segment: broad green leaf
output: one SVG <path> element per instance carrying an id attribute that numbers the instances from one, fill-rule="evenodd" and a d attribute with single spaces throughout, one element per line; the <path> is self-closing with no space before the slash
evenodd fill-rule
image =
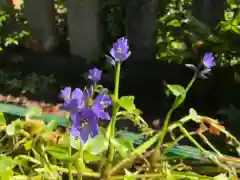
<path id="1" fill-rule="evenodd" d="M 25 116 L 26 112 L 27 114 L 27 109 L 22 107 L 10 104 L 0 103 L 0 112 L 5 113 L 7 113 L 19 116 Z"/>
<path id="2" fill-rule="evenodd" d="M 93 155 L 98 155 L 105 151 L 106 149 L 107 151 L 108 145 L 108 140 L 103 134 L 99 134 L 99 135 L 93 138 L 90 138 L 85 145 L 84 150 Z"/>
<path id="3" fill-rule="evenodd" d="M 47 147 L 47 152 L 53 156 L 55 158 L 61 160 L 65 160 L 69 159 L 68 149 L 67 148 L 54 145 L 50 146 Z"/>
<path id="4" fill-rule="evenodd" d="M 25 116 L 29 110 L 20 106 L 10 104 L 0 103 L 0 112 L 8 114 L 10 114 L 18 116 L 25 117 Z M 62 126 L 67 127 L 67 123 L 68 121 L 65 117 L 57 115 L 51 114 L 41 114 L 41 116 L 35 118 L 44 119 L 45 122 L 50 122 L 52 120 L 56 120 L 57 125 L 60 126 L 58 125 Z"/>
<path id="5" fill-rule="evenodd" d="M 16 128 L 15 130 L 15 125 L 13 124 L 9 124 L 6 129 L 6 131 L 7 135 L 12 136 L 15 134 Z"/>
<path id="6" fill-rule="evenodd" d="M 135 112 L 133 111 L 137 108 L 136 107 L 134 103 L 134 101 L 135 97 L 133 96 L 123 96 L 119 99 L 118 103 L 121 107 L 125 109 L 129 112 Z"/>
<path id="7" fill-rule="evenodd" d="M 0 113 L 0 125 L 6 125 L 6 121 L 3 113 L 1 111 Z"/>
<path id="8" fill-rule="evenodd" d="M 185 94 L 186 93 L 185 88 L 180 85 L 172 85 L 168 84 L 167 86 L 170 91 L 176 96 L 177 96 L 177 97 Z"/>

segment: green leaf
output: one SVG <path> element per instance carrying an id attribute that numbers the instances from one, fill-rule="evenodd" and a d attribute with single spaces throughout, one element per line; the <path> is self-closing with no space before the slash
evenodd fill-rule
<path id="1" fill-rule="evenodd" d="M 120 139 L 116 139 L 114 138 L 110 140 L 112 141 L 111 142 L 114 146 L 117 151 L 122 157 L 126 157 L 128 156 L 129 148 L 130 147 L 127 147 L 123 140 L 121 141 Z"/>
<path id="2" fill-rule="evenodd" d="M 25 116 L 26 112 L 27 114 L 27 109 L 22 107 L 10 104 L 8 104 L 0 103 L 0 112 L 11 114 L 19 116 Z"/>
<path id="3" fill-rule="evenodd" d="M 81 142 L 80 139 L 76 139 L 75 137 L 71 135 L 70 140 L 72 149 L 73 148 L 79 150 L 81 146 Z"/>
<path id="4" fill-rule="evenodd" d="M 108 140 L 103 134 L 99 134 L 99 135 L 93 138 L 90 138 L 85 145 L 84 150 L 93 155 L 98 155 L 105 151 L 106 149 L 107 151 L 108 145 Z"/>
<path id="5" fill-rule="evenodd" d="M 69 159 L 68 149 L 64 147 L 60 147 L 55 145 L 51 145 L 53 146 L 49 146 L 48 145 L 47 152 L 53 156 L 55 158 L 61 160 L 65 160 Z"/>
<path id="6" fill-rule="evenodd" d="M 167 26 L 180 27 L 181 26 L 181 22 L 179 20 L 175 19 L 172 20 L 167 23 Z"/>
<path id="7" fill-rule="evenodd" d="M 26 116 L 26 120 L 27 119 L 34 117 L 40 117 L 42 113 L 42 110 L 38 107 L 32 107 L 34 108 L 29 108 L 25 116 Z"/>
<path id="8" fill-rule="evenodd" d="M 125 109 L 129 112 L 135 112 L 133 111 L 137 108 L 136 107 L 134 103 L 134 101 L 135 97 L 133 96 L 123 96 L 119 99 L 118 103 L 121 107 Z"/>
<path id="9" fill-rule="evenodd" d="M 20 106 L 10 104 L 0 103 L 0 112 L 14 115 L 18 116 L 25 117 L 26 113 L 30 111 L 29 110 Z M 52 120 L 56 120 L 57 125 L 60 126 L 58 125 L 62 126 L 67 127 L 67 125 L 68 119 L 62 116 L 51 114 L 42 114 L 38 117 L 36 118 L 44 119 L 45 122 L 50 122 Z"/>
<path id="10" fill-rule="evenodd" d="M 31 140 L 29 140 L 25 142 L 24 145 L 25 150 L 28 151 L 32 148 L 33 141 Z"/>
<path id="11" fill-rule="evenodd" d="M 124 180 L 136 180 L 137 179 L 136 175 L 138 174 L 136 173 L 132 173 L 126 169 L 124 169 L 125 173 Z"/>
<path id="12" fill-rule="evenodd" d="M 189 116 L 190 114 L 191 119 L 197 122 L 198 120 L 198 115 L 195 109 L 191 108 L 189 111 Z"/>
<path id="13" fill-rule="evenodd" d="M 15 161 L 14 161 L 9 157 L 2 155 L 0 157 L 0 179 L 3 180 L 9 180 L 13 175 L 14 174 L 13 169 L 14 168 L 16 164 Z"/>
<path id="14" fill-rule="evenodd" d="M 0 125 L 6 125 L 6 121 L 3 113 L 1 111 L 0 113 Z"/>
<path id="15" fill-rule="evenodd" d="M 226 176 L 227 175 L 222 173 L 218 175 L 213 178 L 213 180 L 228 180 L 230 179 Z"/>
<path id="16" fill-rule="evenodd" d="M 15 126 L 14 124 L 9 124 L 6 129 L 6 131 L 7 135 L 12 136 L 15 134 L 15 129 L 16 131 Z"/>
<path id="17" fill-rule="evenodd" d="M 178 97 L 179 96 L 184 95 L 186 93 L 185 88 L 180 85 L 172 85 L 168 84 L 167 86 L 169 90 L 173 93 L 173 95 Z"/>
<path id="18" fill-rule="evenodd" d="M 101 156 L 99 155 L 93 155 L 85 151 L 84 154 L 84 160 L 86 163 L 97 162 L 101 160 Z"/>
<path id="19" fill-rule="evenodd" d="M 56 120 L 52 120 L 47 124 L 47 128 L 46 126 L 47 130 L 52 131 L 57 128 L 57 124 Z"/>

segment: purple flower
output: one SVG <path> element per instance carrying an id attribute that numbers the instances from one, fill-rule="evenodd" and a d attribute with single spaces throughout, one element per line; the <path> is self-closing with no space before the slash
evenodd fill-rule
<path id="1" fill-rule="evenodd" d="M 216 66 L 216 65 L 213 54 L 210 52 L 206 52 L 204 56 L 203 61 L 204 66 L 208 69 L 210 69 L 215 66 Z"/>
<path id="2" fill-rule="evenodd" d="M 83 108 L 85 105 L 85 99 L 82 90 L 79 88 L 75 88 L 73 92 L 71 91 L 71 87 L 67 87 L 62 90 L 61 89 L 60 97 L 64 100 L 64 104 L 59 108 L 62 110 L 63 110 L 71 112 L 76 112 Z"/>
<path id="3" fill-rule="evenodd" d="M 110 98 L 104 95 L 107 93 L 107 90 L 105 90 L 101 92 L 95 99 L 92 106 L 93 112 L 99 117 L 97 118 L 108 120 L 110 120 L 110 117 L 108 113 L 103 111 L 105 110 L 104 109 L 110 106 L 112 102 L 111 98 Z"/>
<path id="4" fill-rule="evenodd" d="M 89 137 L 93 138 L 99 134 L 98 120 L 99 120 L 96 114 L 89 108 L 85 108 L 80 112 L 76 113 L 74 117 L 71 117 L 72 123 L 72 125 L 70 129 L 71 135 L 75 137 L 79 137 L 83 145 L 84 144 L 87 142 L 87 141 Z"/>
<path id="5" fill-rule="evenodd" d="M 130 56 L 131 52 L 129 50 L 128 40 L 124 37 L 123 37 L 119 39 L 118 38 L 117 42 L 114 43 L 113 46 L 110 51 L 111 56 L 114 58 L 114 61 L 119 62 L 121 62 L 125 60 Z"/>
<path id="6" fill-rule="evenodd" d="M 83 144 L 85 144 L 89 137 L 94 137 L 99 134 L 98 129 L 98 120 L 101 119 L 110 120 L 110 117 L 108 113 L 104 112 L 105 108 L 107 108 L 112 103 L 111 98 L 110 98 L 106 96 L 107 90 L 102 91 L 95 99 L 91 107 L 89 104 L 89 101 L 93 93 L 93 90 L 92 85 L 88 90 L 86 87 L 83 93 L 81 89 L 77 88 L 72 92 L 71 88 L 67 87 L 63 89 L 63 91 L 62 89 L 60 95 L 62 99 L 63 97 L 64 103 L 60 108 L 61 109 L 70 112 L 71 126 L 70 131 L 72 136 L 79 137 L 81 140 Z"/>
<path id="7" fill-rule="evenodd" d="M 215 60 L 213 54 L 210 52 L 206 52 L 203 59 L 203 64 L 205 67 L 205 69 L 200 72 L 199 76 L 205 79 L 207 78 L 206 75 L 210 74 L 211 70 L 214 66 L 216 66 Z"/>
<path id="8" fill-rule="evenodd" d="M 92 80 L 93 83 L 96 83 L 100 81 L 101 79 L 102 71 L 96 68 L 92 68 L 94 69 L 90 69 L 89 72 L 88 78 L 91 80 Z"/>

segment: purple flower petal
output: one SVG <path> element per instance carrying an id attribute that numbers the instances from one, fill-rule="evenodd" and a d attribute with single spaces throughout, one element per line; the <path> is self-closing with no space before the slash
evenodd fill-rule
<path id="1" fill-rule="evenodd" d="M 96 108 L 95 111 L 93 110 L 96 115 L 101 119 L 106 120 L 110 120 L 111 119 L 108 113 L 103 111 L 98 110 L 100 111 L 96 111 Z"/>
<path id="2" fill-rule="evenodd" d="M 210 69 L 215 66 L 216 66 L 216 65 L 213 54 L 210 52 L 206 52 L 203 59 L 203 63 L 206 68 Z"/>
<path id="3" fill-rule="evenodd" d="M 90 136 L 92 138 L 99 134 L 98 122 L 98 118 L 94 112 L 91 110 L 93 109 L 85 108 L 75 116 L 71 117 L 72 122 L 72 126 L 70 130 L 72 135 L 75 136 L 80 137 L 81 140 L 83 144 L 85 144 Z"/>
<path id="4" fill-rule="evenodd" d="M 96 83 L 100 81 L 101 79 L 102 71 L 98 70 L 100 69 L 94 68 L 92 69 L 91 70 L 90 68 L 88 77 L 91 81 L 92 80 L 93 83 Z"/>
<path id="5" fill-rule="evenodd" d="M 60 98 L 62 98 L 65 102 L 69 102 L 69 101 L 71 97 L 71 87 L 66 87 L 62 90 L 61 90 L 60 94 Z"/>
<path id="6" fill-rule="evenodd" d="M 73 99 L 77 99 L 81 100 L 83 95 L 83 93 L 81 89 L 79 88 L 75 88 L 73 92 L 72 93 L 72 97 L 71 98 Z"/>
<path id="7" fill-rule="evenodd" d="M 79 103 L 77 99 L 72 99 L 67 103 L 65 103 L 61 106 L 60 107 L 61 110 L 70 111 L 68 112 L 72 111 L 76 111 L 78 109 L 79 105 Z"/>
<path id="8" fill-rule="evenodd" d="M 119 39 L 118 38 L 117 42 L 114 43 L 110 51 L 111 56 L 113 57 L 116 62 L 121 62 L 125 60 L 130 56 L 131 52 L 129 50 L 128 40 L 124 37 L 123 37 Z"/>
<path id="9" fill-rule="evenodd" d="M 110 117 L 108 113 L 103 111 L 105 110 L 104 109 L 108 107 L 112 102 L 112 100 L 108 97 L 104 95 L 107 93 L 107 90 L 105 90 L 101 92 L 95 99 L 92 106 L 93 112 L 99 117 L 97 118 L 108 120 L 110 120 Z"/>

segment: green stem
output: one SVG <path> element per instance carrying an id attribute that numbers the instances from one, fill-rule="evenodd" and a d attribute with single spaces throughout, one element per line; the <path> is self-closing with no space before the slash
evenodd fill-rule
<path id="1" fill-rule="evenodd" d="M 112 143 L 111 144 L 111 139 L 114 138 L 115 134 L 115 128 L 117 116 L 117 114 L 119 107 L 117 102 L 119 97 L 119 88 L 120 74 L 121 64 L 119 63 L 116 64 L 115 81 L 115 87 L 113 97 L 113 101 L 112 118 L 110 124 L 110 131 L 109 146 L 109 150 L 108 161 L 110 168 L 114 157 L 114 147 Z"/>
<path id="2" fill-rule="evenodd" d="M 69 162 L 68 165 L 68 172 L 69 180 L 73 180 L 72 169 L 72 162 Z M 70 130 L 68 130 L 69 139 L 68 150 L 69 157 L 71 157 L 72 152 L 70 151 L 72 150 L 71 147 L 71 139 Z"/>
<path id="3" fill-rule="evenodd" d="M 193 77 L 187 86 L 185 90 L 185 94 L 179 97 L 176 97 L 173 105 L 169 111 L 168 112 L 164 121 L 164 126 L 163 124 L 162 132 L 159 139 L 158 143 L 156 147 L 156 149 L 160 149 L 161 146 L 164 140 L 164 138 L 167 133 L 168 129 L 168 125 L 172 114 L 174 110 L 176 110 L 183 102 L 188 91 L 189 91 L 196 79 L 198 74 L 198 72 L 195 72 L 195 73 Z"/>
<path id="4" fill-rule="evenodd" d="M 79 152 L 81 160 L 83 161 L 84 155 L 84 148 L 82 142 L 80 145 Z M 81 166 L 80 171 L 79 178 L 77 179 L 82 180 L 83 178 L 83 174 L 82 174 L 84 170 L 83 170 Z"/>
<path id="5" fill-rule="evenodd" d="M 179 127 L 181 132 L 195 145 L 201 152 L 205 152 L 205 149 L 194 139 L 184 127 L 180 124 L 178 125 Z"/>

